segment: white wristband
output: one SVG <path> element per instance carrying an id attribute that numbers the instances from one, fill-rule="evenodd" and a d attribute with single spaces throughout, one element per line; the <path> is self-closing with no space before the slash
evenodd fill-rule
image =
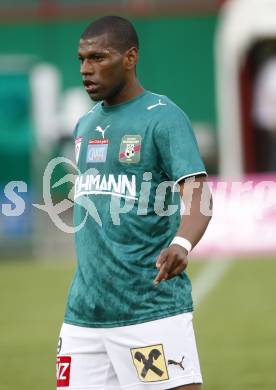
<path id="1" fill-rule="evenodd" d="M 186 239 L 182 237 L 178 236 L 176 236 L 172 241 L 170 245 L 170 246 L 176 244 L 182 247 L 187 250 L 188 254 L 191 251 L 192 247 L 192 245 L 189 240 Z"/>

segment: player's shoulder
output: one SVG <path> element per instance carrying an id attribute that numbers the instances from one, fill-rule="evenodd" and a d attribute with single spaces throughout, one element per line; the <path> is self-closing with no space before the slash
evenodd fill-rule
<path id="1" fill-rule="evenodd" d="M 147 96 L 147 110 L 153 114 L 162 115 L 166 116 L 169 114 L 174 115 L 177 117 L 183 117 L 183 116 L 187 117 L 186 113 L 173 101 L 167 96 L 165 95 L 158 94 L 151 92 L 149 92 Z"/>
<path id="2" fill-rule="evenodd" d="M 175 102 L 171 100 L 168 96 L 154 93 L 153 92 L 149 92 L 147 101 L 147 105 L 146 109 L 156 122 L 162 124 L 163 126 L 167 125 L 171 125 L 174 123 L 190 123 L 189 119 L 187 115 L 183 109 L 178 106 Z"/>
<path id="3" fill-rule="evenodd" d="M 88 111 L 88 112 L 81 116 L 80 120 L 79 118 L 79 123 L 82 122 L 84 122 L 99 112 L 101 104 L 101 102 L 97 103 Z"/>

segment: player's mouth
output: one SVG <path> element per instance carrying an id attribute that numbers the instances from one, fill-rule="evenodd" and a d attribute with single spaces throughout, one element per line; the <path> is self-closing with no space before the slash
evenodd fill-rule
<path id="1" fill-rule="evenodd" d="M 94 81 L 88 80 L 84 80 L 83 83 L 84 87 L 88 94 L 92 94 L 96 92 L 99 87 L 99 84 L 95 83 Z"/>

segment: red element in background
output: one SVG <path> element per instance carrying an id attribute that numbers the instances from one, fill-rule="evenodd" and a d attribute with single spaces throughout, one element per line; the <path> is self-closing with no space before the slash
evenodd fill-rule
<path id="1" fill-rule="evenodd" d="M 138 0 L 116 1 L 107 3 L 99 1 L 94 2 L 78 1 L 68 3 L 56 0 L 39 0 L 36 5 L 31 5 L 21 0 L 21 4 L 12 5 L 12 1 L 8 6 L 0 6 L 0 21 L 6 22 L 27 21 L 41 21 L 82 20 L 89 15 L 100 16 L 106 14 L 118 14 L 128 16 L 151 17 L 189 15 L 210 15 L 217 13 L 220 4 L 223 0 L 188 0 L 182 1 L 176 0 L 158 1 L 148 0 L 141 2 Z"/>
<path id="2" fill-rule="evenodd" d="M 244 162 L 243 160 L 244 168 L 244 172 L 247 174 L 256 172 L 256 155 L 254 133 L 254 129 L 252 117 L 253 91 L 253 82 L 251 74 L 250 63 L 248 58 L 241 67 L 240 70 L 239 78 L 241 113 L 241 131 L 242 149 L 244 152 Z"/>
<path id="3" fill-rule="evenodd" d="M 71 356 L 59 356 L 58 355 L 56 364 L 57 382 L 57 387 L 69 387 L 70 381 L 71 360 Z"/>
<path id="4" fill-rule="evenodd" d="M 217 4 L 220 8 L 223 4 L 224 6 L 224 2 L 225 3 L 229 0 L 217 0 Z"/>

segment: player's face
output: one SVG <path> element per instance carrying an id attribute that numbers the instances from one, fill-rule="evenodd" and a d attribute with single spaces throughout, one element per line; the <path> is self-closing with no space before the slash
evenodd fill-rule
<path id="1" fill-rule="evenodd" d="M 83 39 L 80 40 L 79 49 L 79 58 L 81 66 L 80 70 L 85 88 L 92 100 L 96 101 L 112 99 L 122 90 L 126 82 L 125 55 L 113 48 L 109 43 L 107 33 L 99 36 Z"/>

